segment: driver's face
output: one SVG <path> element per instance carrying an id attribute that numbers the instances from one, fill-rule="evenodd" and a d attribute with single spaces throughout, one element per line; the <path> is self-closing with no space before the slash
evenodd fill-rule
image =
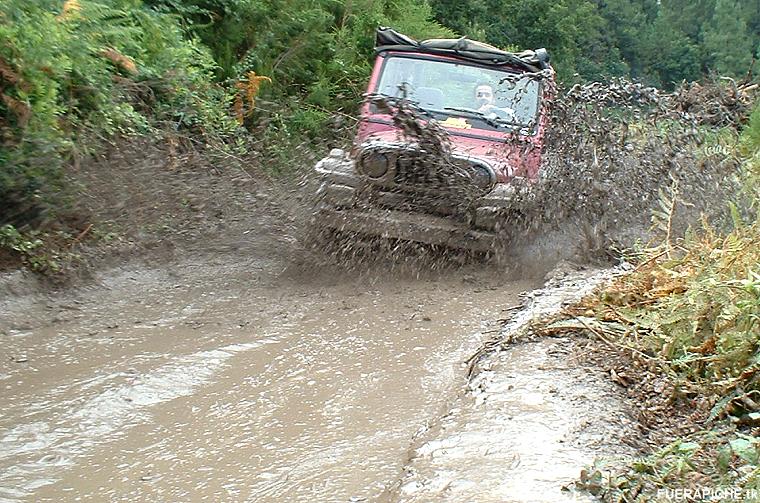
<path id="1" fill-rule="evenodd" d="M 492 104 L 494 100 L 493 91 L 492 87 L 487 85 L 482 85 L 477 87 L 475 95 L 476 100 L 478 105 L 482 106 Z"/>

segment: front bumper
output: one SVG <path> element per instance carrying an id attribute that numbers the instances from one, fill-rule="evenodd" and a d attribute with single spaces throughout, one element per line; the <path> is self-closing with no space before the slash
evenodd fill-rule
<path id="1" fill-rule="evenodd" d="M 320 226 L 388 238 L 392 238 L 481 252 L 492 250 L 497 244 L 503 211 L 514 192 L 510 186 L 501 184 L 477 201 L 474 209 L 465 222 L 455 217 L 444 200 L 434 213 L 415 211 L 409 211 L 406 207 L 411 195 L 376 187 L 372 195 L 374 203 L 370 208 L 364 198 L 367 181 L 355 173 L 352 160 L 331 153 L 329 157 L 319 163 L 316 168 L 322 182 L 318 191 L 319 201 L 316 221 Z"/>
<path id="2" fill-rule="evenodd" d="M 392 238 L 481 252 L 492 250 L 496 244 L 496 233 L 473 230 L 466 225 L 451 221 L 445 218 L 431 215 L 380 209 L 371 211 L 352 209 L 342 209 L 323 207 L 317 213 L 319 224 L 339 230 L 374 235 L 384 238 Z"/>

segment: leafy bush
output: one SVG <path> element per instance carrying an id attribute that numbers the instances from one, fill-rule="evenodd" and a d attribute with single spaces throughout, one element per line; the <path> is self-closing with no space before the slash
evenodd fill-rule
<path id="1" fill-rule="evenodd" d="M 186 38 L 176 17 L 145 7 L 140 0 L 68 0 L 64 3 L 50 0 L 9 0 L 4 2 L 0 20 L 0 39 L 5 41 L 0 47 L 0 133 L 3 143 L 0 159 L 0 198 L 7 202 L 0 211 L 0 223 L 37 224 L 55 217 L 51 212 L 61 204 L 62 181 L 61 168 L 73 155 L 96 148 L 98 141 L 119 134 L 149 133 L 158 121 L 169 121 L 179 128 L 192 128 L 201 132 L 218 134 L 230 131 L 236 125 L 228 116 L 224 93 L 213 86 L 211 80 L 215 65 L 207 50 L 194 40 Z"/>
<path id="2" fill-rule="evenodd" d="M 757 212 L 756 218 L 760 219 L 760 101 L 755 106 L 747 125 L 742 132 L 740 139 L 740 146 L 741 152 L 746 160 L 743 165 L 746 192 Z"/>
<path id="3" fill-rule="evenodd" d="M 57 252 L 51 252 L 46 250 L 42 239 L 40 239 L 36 230 L 28 234 L 23 234 L 11 225 L 7 224 L 0 227 L 0 250 L 4 250 L 9 251 L 14 254 L 26 265 L 33 271 L 46 274 L 53 274 L 61 271 L 61 255 Z"/>
<path id="4" fill-rule="evenodd" d="M 708 487 L 760 488 L 760 445 L 756 440 L 760 418 L 760 217 L 748 222 L 732 204 L 734 227 L 730 232 L 719 233 L 706 226 L 679 242 L 667 238 L 663 244 L 648 250 L 635 270 L 570 311 L 576 320 L 564 319 L 553 324 L 552 328 L 577 326 L 576 319 L 608 343 L 619 347 L 652 371 L 671 380 L 675 387 L 673 399 L 686 397 L 705 406 L 702 419 L 704 429 L 677 440 L 643 459 L 637 460 L 602 483 L 602 470 L 597 467 L 581 482 L 584 488 L 595 491 L 604 501 L 647 501 L 661 488 L 692 487 L 695 480 Z M 757 105 L 748 124 L 743 130 L 737 152 L 726 152 L 742 159 L 747 187 L 756 206 L 760 200 L 757 189 L 760 113 Z M 656 220 L 664 220 L 672 211 L 664 191 L 662 209 Z"/>
<path id="5" fill-rule="evenodd" d="M 415 37 L 452 36 L 453 32 L 431 21 L 432 11 L 426 0 L 388 0 L 376 1 L 362 0 L 348 3 L 302 0 L 287 1 L 281 0 L 192 0 L 185 2 L 174 0 L 145 0 L 151 5 L 165 12 L 175 13 L 183 19 L 191 32 L 196 34 L 208 46 L 219 65 L 218 76 L 222 79 L 234 80 L 250 71 L 271 77 L 270 97 L 280 100 L 296 96 L 306 98 L 309 103 L 332 109 L 352 105 L 361 93 L 370 69 L 369 64 L 373 53 L 375 29 L 380 25 L 390 25 Z"/>
<path id="6" fill-rule="evenodd" d="M 742 154 L 748 157 L 751 157 L 757 154 L 760 149 L 760 101 L 755 106 L 750 116 L 749 122 L 742 132 L 741 141 Z"/>

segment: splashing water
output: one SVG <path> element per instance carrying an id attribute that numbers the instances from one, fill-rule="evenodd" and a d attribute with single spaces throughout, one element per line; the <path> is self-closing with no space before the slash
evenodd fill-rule
<path id="1" fill-rule="evenodd" d="M 608 261 L 639 243 L 660 237 L 652 223 L 653 212 L 669 201 L 667 231 L 670 239 L 680 236 L 702 218 L 715 225 L 725 220 L 727 202 L 736 195 L 738 161 L 719 145 L 721 135 L 731 137 L 746 118 L 749 109 L 741 93 L 720 84 L 685 85 L 670 94 L 624 80 L 575 86 L 566 90 L 555 90 L 548 79 L 543 106 L 550 107 L 551 121 L 544 139 L 540 177 L 536 183 L 514 178 L 515 195 L 500 217 L 500 249 L 484 255 L 500 264 L 540 263 L 547 269 L 559 260 Z M 413 210 L 448 207 L 451 218 L 465 223 L 479 194 L 451 156 L 452 148 L 445 130 L 418 109 L 402 100 L 389 106 L 375 97 L 373 103 L 391 113 L 400 138 L 419 146 L 426 156 L 415 155 L 415 164 L 436 173 L 425 195 L 415 197 Z M 363 235 L 323 231 L 309 243 L 327 260 L 353 269 L 390 263 L 393 268 L 443 269 L 484 258 L 460 250 Z M 360 194 L 355 203 L 364 210 L 373 208 L 373 198 Z M 515 134 L 504 150 L 515 153 L 514 142 L 525 142 Z"/>

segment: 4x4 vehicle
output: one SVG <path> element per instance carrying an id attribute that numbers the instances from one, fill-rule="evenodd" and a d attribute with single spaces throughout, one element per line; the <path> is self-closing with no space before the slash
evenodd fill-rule
<path id="1" fill-rule="evenodd" d="M 359 127 L 350 152 L 335 148 L 315 168 L 321 178 L 317 223 L 335 229 L 485 252 L 494 246 L 500 226 L 500 210 L 506 206 L 513 191 L 511 186 L 516 179 L 536 180 L 538 176 L 543 135 L 548 121 L 546 102 L 552 87 L 545 84 L 554 78 L 548 54 L 544 49 L 514 53 L 506 52 L 489 45 L 465 39 L 436 39 L 419 42 L 387 28 L 377 30 L 376 60 L 367 91 L 369 98 L 362 107 Z M 436 172 L 442 164 L 428 159 L 433 155 L 440 155 L 418 138 L 403 131 L 395 112 L 406 106 L 411 106 L 422 125 L 435 121 L 446 138 L 446 165 L 456 170 L 459 189 L 451 190 Z M 378 106 L 378 96 L 384 103 Z"/>

